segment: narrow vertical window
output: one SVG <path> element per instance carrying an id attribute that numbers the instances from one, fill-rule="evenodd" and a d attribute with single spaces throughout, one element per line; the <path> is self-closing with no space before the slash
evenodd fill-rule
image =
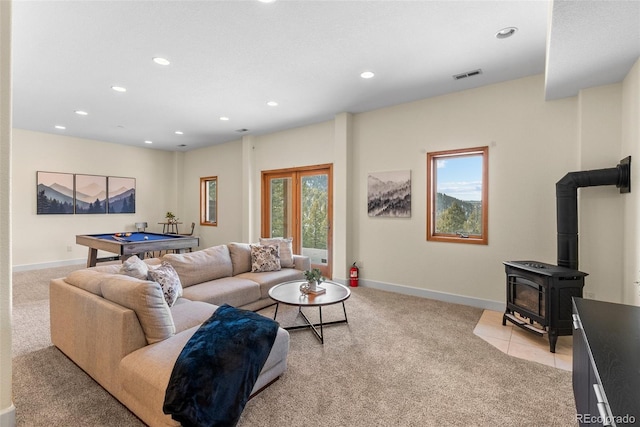
<path id="1" fill-rule="evenodd" d="M 473 148 L 427 153 L 427 240 L 477 244 L 488 244 L 488 147 Z"/>
<path id="2" fill-rule="evenodd" d="M 206 177 L 200 178 L 200 224 L 208 226 L 217 226 L 217 179 L 216 175 L 211 177 Z"/>

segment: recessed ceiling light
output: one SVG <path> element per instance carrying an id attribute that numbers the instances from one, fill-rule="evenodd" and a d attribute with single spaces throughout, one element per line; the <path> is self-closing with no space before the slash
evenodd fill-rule
<path id="1" fill-rule="evenodd" d="M 181 131 L 178 130 L 174 132 L 176 135 L 181 135 L 185 134 Z"/>
<path id="2" fill-rule="evenodd" d="M 507 27 L 498 31 L 495 35 L 496 38 L 500 39 L 504 39 L 512 36 L 518 29 L 515 27 Z"/>
<path id="3" fill-rule="evenodd" d="M 86 116 L 89 114 L 85 111 L 80 110 L 76 110 L 75 112 L 77 115 Z"/>
<path id="4" fill-rule="evenodd" d="M 145 140 L 144 143 L 147 144 L 151 144 L 154 143 L 150 140 Z"/>
<path id="5" fill-rule="evenodd" d="M 61 130 L 65 130 L 66 128 L 65 126 L 59 125 L 55 125 L 55 129 Z"/>
<path id="6" fill-rule="evenodd" d="M 230 120 L 229 117 L 223 116 L 219 118 L 222 121 L 228 121 Z"/>
<path id="7" fill-rule="evenodd" d="M 127 89 L 123 87 L 119 86 L 111 86 L 111 89 L 117 92 L 121 92 L 122 93 L 127 91 Z"/>
<path id="8" fill-rule="evenodd" d="M 365 79 L 369 79 L 374 77 L 376 75 L 373 72 L 369 71 L 365 71 L 360 74 L 361 78 Z"/>
<path id="9" fill-rule="evenodd" d="M 259 2 L 266 3 L 272 3 L 276 1 L 277 0 L 258 0 Z"/>
<path id="10" fill-rule="evenodd" d="M 267 104 L 268 106 L 273 107 L 280 105 L 277 103 L 279 102 L 273 101 L 268 101 Z"/>
<path id="11" fill-rule="evenodd" d="M 157 64 L 165 66 L 170 64 L 170 61 L 164 58 L 160 57 L 155 57 L 154 56 L 153 61 Z"/>

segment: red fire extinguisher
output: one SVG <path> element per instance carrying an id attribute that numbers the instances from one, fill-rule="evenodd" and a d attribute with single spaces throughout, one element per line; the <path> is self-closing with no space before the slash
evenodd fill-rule
<path id="1" fill-rule="evenodd" d="M 356 287 L 358 286 L 358 282 L 359 270 L 355 263 L 355 261 L 350 269 L 350 286 L 352 287 Z"/>

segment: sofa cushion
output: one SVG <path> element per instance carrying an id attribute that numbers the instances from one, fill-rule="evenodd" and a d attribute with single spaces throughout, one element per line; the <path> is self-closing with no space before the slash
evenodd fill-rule
<path id="1" fill-rule="evenodd" d="M 108 264 L 98 265 L 93 267 L 89 267 L 88 270 L 104 273 L 112 274 L 116 274 L 120 273 L 121 265 L 120 263 L 115 264 L 107 263 Z"/>
<path id="2" fill-rule="evenodd" d="M 219 306 L 199 301 L 192 301 L 185 298 L 178 298 L 174 305 L 170 308 L 177 333 L 198 325 L 199 325 L 208 319 Z"/>
<path id="3" fill-rule="evenodd" d="M 76 287 L 92 293 L 102 297 L 101 284 L 105 276 L 113 276 L 113 274 L 108 274 L 92 269 L 82 269 L 70 272 L 64 280 L 68 283 Z"/>
<path id="4" fill-rule="evenodd" d="M 233 268 L 227 245 L 220 245 L 201 250 L 182 254 L 165 254 L 162 258 L 162 260 L 169 262 L 177 272 L 183 287 L 184 288 L 197 284 L 232 275 Z"/>
<path id="5" fill-rule="evenodd" d="M 175 332 L 175 327 L 169 307 L 165 300 L 161 286 L 156 282 L 140 280 L 124 275 L 105 276 L 101 284 L 101 291 L 104 298 L 130 309 L 135 312 L 149 344 L 161 341 L 172 336 Z"/>
<path id="6" fill-rule="evenodd" d="M 120 273 L 143 280 L 147 279 L 149 268 L 148 264 L 147 264 L 135 255 L 134 255 L 123 261 L 120 269 Z"/>
<path id="7" fill-rule="evenodd" d="M 249 243 L 242 243 L 232 242 L 227 245 L 229 250 L 232 263 L 233 271 L 232 273 L 234 276 L 238 274 L 251 271 L 251 248 Z"/>
<path id="8" fill-rule="evenodd" d="M 260 288 L 261 298 L 268 298 L 268 292 L 270 288 L 278 284 L 288 281 L 304 279 L 304 276 L 302 271 L 295 269 L 284 268 L 279 271 L 255 273 L 249 272 L 233 277 L 239 279 L 244 279 L 259 283 Z"/>
<path id="9" fill-rule="evenodd" d="M 181 296 L 183 291 L 179 276 L 173 267 L 168 262 L 163 261 L 161 265 L 152 267 L 148 269 L 148 279 L 161 285 L 165 299 L 169 307 L 173 306 L 176 300 Z"/>
<path id="10" fill-rule="evenodd" d="M 119 376 L 122 381 L 122 386 L 126 393 L 131 396 L 142 405 L 149 407 L 155 412 L 161 414 L 165 396 L 165 392 L 175 363 L 180 353 L 190 338 L 197 330 L 199 326 L 195 326 L 176 335 L 170 339 L 151 346 L 146 346 L 131 353 L 122 359 L 119 368 Z M 286 367 L 286 358 L 289 350 L 290 340 L 288 332 L 279 327 L 274 344 L 261 372 L 267 371 L 280 363 L 282 367 Z M 167 424 L 171 423 L 171 418 L 166 416 Z M 253 394 L 261 387 L 254 387 Z"/>
<path id="11" fill-rule="evenodd" d="M 281 269 L 280 261 L 278 253 L 279 249 L 278 245 L 251 245 L 251 259 L 252 265 L 251 272 L 262 272 L 277 271 Z"/>
<path id="12" fill-rule="evenodd" d="M 277 238 L 260 238 L 259 241 L 261 245 L 278 245 L 279 249 L 280 265 L 284 268 L 290 268 L 294 267 L 293 254 L 292 242 L 292 238 L 275 237 Z"/>
<path id="13" fill-rule="evenodd" d="M 260 299 L 261 293 L 259 285 L 255 282 L 247 279 L 232 277 L 228 277 L 191 286 L 183 289 L 183 294 L 184 298 L 194 301 L 201 301 L 217 305 L 221 305 L 225 303 L 237 307 L 253 302 Z"/>

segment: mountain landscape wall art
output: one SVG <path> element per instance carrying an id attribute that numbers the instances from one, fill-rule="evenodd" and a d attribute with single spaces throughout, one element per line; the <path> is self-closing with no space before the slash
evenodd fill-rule
<path id="1" fill-rule="evenodd" d="M 112 177 L 93 175 L 40 171 L 36 173 L 36 194 L 37 198 L 36 205 L 37 214 L 123 214 L 136 212 L 136 179 L 128 177 Z"/>
<path id="2" fill-rule="evenodd" d="M 107 212 L 107 177 L 103 176 L 76 174 L 75 209 L 75 214 L 98 214 Z"/>
<path id="3" fill-rule="evenodd" d="M 367 180 L 368 190 L 367 194 L 368 210 L 368 215 L 374 217 L 390 217 L 407 218 L 411 216 L 411 170 L 399 171 L 370 173 Z"/>
<path id="4" fill-rule="evenodd" d="M 37 214 L 74 214 L 74 175 L 69 173 L 45 172 L 37 171 Z"/>
<path id="5" fill-rule="evenodd" d="M 108 213 L 135 213 L 135 194 L 136 190 L 135 185 L 135 178 L 112 177 L 108 177 Z"/>

